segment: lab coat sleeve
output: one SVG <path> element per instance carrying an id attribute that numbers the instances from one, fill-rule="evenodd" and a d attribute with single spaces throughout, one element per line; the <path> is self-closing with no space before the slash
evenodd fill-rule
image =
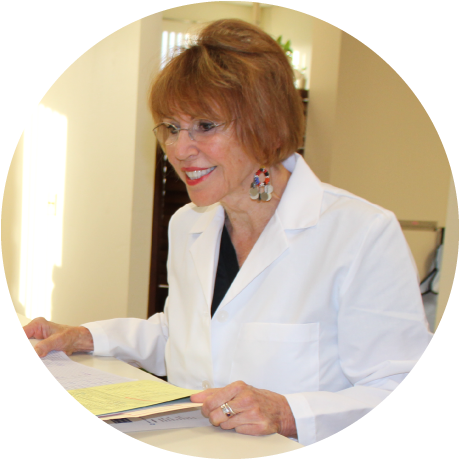
<path id="1" fill-rule="evenodd" d="M 432 335 L 428 330 L 416 274 L 411 254 L 396 218 L 388 211 L 375 217 L 354 257 L 340 290 L 340 298 L 338 308 L 338 348 L 341 367 L 351 386 L 338 392 L 320 391 L 286 395 L 296 421 L 299 442 L 304 445 L 312 444 L 341 430 L 356 421 L 371 410 L 395 389 L 413 367 L 426 348 Z"/>
<path id="2" fill-rule="evenodd" d="M 168 337 L 168 328 L 167 315 L 163 313 L 158 313 L 145 320 L 134 318 L 123 318 L 100 321 L 83 324 L 83 326 L 88 328 L 92 334 L 94 345 L 94 354 L 101 356 L 112 356 L 160 376 L 166 375 L 165 356 L 165 348 Z"/>

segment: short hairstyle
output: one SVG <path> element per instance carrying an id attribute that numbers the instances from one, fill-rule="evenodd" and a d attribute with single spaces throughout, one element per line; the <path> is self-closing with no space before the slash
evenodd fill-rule
<path id="1" fill-rule="evenodd" d="M 237 138 L 245 153 L 267 167 L 286 159 L 301 146 L 305 127 L 301 97 L 294 85 L 294 75 L 290 62 L 279 44 L 260 28 L 240 20 L 226 19 L 213 22 L 202 29 L 197 38 L 190 46 L 178 49 L 173 57 L 157 75 L 150 90 L 149 104 L 155 123 L 176 114 L 185 114 L 195 118 L 205 118 L 216 121 L 229 123 L 233 121 Z"/>

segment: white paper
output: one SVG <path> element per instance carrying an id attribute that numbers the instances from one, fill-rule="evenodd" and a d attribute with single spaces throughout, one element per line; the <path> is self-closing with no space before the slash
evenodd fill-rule
<path id="1" fill-rule="evenodd" d="M 144 417 L 144 418 L 157 416 L 160 416 L 156 414 L 165 413 L 169 413 L 181 411 L 195 409 L 202 406 L 202 403 L 193 403 L 189 402 L 176 404 L 176 400 L 171 402 L 168 402 L 159 404 L 153 407 L 143 408 L 135 409 L 131 411 L 125 411 L 117 413 L 113 413 L 108 415 L 101 415 L 97 417 L 103 420 L 112 420 L 124 418 L 135 418 Z"/>
<path id="2" fill-rule="evenodd" d="M 103 385 L 133 381 L 130 379 L 96 369 L 73 361 L 62 351 L 52 351 L 45 357 L 41 359 L 47 368 L 63 387 L 67 390 L 79 389 Z"/>
<path id="3" fill-rule="evenodd" d="M 139 431 L 145 431 L 180 428 L 187 428 L 205 426 L 212 426 L 208 419 L 201 414 L 201 410 L 192 410 L 190 411 L 182 412 L 177 414 L 173 414 L 155 417 L 126 418 L 115 420 L 105 421 L 110 425 L 122 432 L 127 433 Z"/>

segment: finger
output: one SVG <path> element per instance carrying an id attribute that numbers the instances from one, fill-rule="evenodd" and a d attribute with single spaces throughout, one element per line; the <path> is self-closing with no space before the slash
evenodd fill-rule
<path id="1" fill-rule="evenodd" d="M 62 334 L 55 334 L 46 339 L 40 341 L 35 347 L 37 354 L 42 358 L 46 356 L 50 351 L 55 350 L 60 350 L 60 351 L 64 349 L 63 345 Z"/>
<path id="2" fill-rule="evenodd" d="M 28 339 L 33 338 L 37 338 L 36 336 L 35 327 L 30 322 L 29 324 L 23 327 L 23 329 Z"/>
<path id="3" fill-rule="evenodd" d="M 40 358 L 43 358 L 53 349 L 46 346 L 47 345 L 42 345 L 41 342 L 34 347 L 34 348 L 36 352 Z"/>
<path id="4" fill-rule="evenodd" d="M 270 434 L 274 432 L 273 430 L 269 430 L 267 426 L 255 423 L 253 424 L 243 424 L 235 427 L 235 431 L 238 433 L 243 434 L 256 436 Z"/>
<path id="5" fill-rule="evenodd" d="M 255 418 L 250 417 L 252 416 L 246 412 L 241 413 L 236 415 L 229 418 L 220 424 L 221 428 L 226 430 L 233 429 L 237 432 L 241 434 L 254 435 L 261 435 L 270 434 L 276 431 L 270 428 L 270 425 L 267 420 Z"/>
<path id="6" fill-rule="evenodd" d="M 229 416 L 223 411 L 222 407 L 220 407 L 210 412 L 209 417 L 210 422 L 215 426 L 221 426 L 223 429 L 225 425 L 226 426 L 230 426 L 227 424 L 232 420 L 236 419 L 239 414 L 231 416 Z M 225 428 L 226 429 L 230 429 L 235 428 L 233 427 L 237 425 L 231 424 L 232 426 L 229 428 Z M 239 416 L 235 424 L 238 424 L 238 420 L 242 420 Z"/>
<path id="7" fill-rule="evenodd" d="M 44 338 L 43 331 L 43 324 L 44 318 L 37 318 L 28 323 L 25 327 L 24 325 L 23 329 L 26 334 L 27 338 L 31 338 L 42 339 Z"/>
<path id="8" fill-rule="evenodd" d="M 232 429 L 239 430 L 241 429 L 241 427 L 247 426 L 247 422 L 244 417 L 243 413 L 228 418 L 219 425 L 223 429 L 228 430 Z"/>
<path id="9" fill-rule="evenodd" d="M 220 389 L 208 389 L 201 392 L 191 395 L 191 401 L 197 403 L 201 403 L 205 401 L 208 397 L 212 395 L 217 391 Z"/>
<path id="10" fill-rule="evenodd" d="M 206 411 L 209 415 L 214 409 L 219 409 L 222 404 L 226 403 L 231 400 L 242 391 L 248 387 L 244 382 L 237 381 L 230 384 L 223 388 L 219 389 L 215 393 L 211 395 L 203 402 L 203 406 L 202 411 L 205 416 Z"/>

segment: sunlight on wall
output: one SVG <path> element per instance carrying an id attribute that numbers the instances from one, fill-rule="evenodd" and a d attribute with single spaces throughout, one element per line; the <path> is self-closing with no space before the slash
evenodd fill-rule
<path id="1" fill-rule="evenodd" d="M 62 237 L 67 134 L 67 117 L 39 104 L 29 126 L 24 132 L 23 196 L 22 210 L 19 300 L 25 307 L 26 317 L 33 318 L 39 316 L 51 319 L 53 283 L 53 270 L 55 266 L 61 266 L 62 250 Z"/>

